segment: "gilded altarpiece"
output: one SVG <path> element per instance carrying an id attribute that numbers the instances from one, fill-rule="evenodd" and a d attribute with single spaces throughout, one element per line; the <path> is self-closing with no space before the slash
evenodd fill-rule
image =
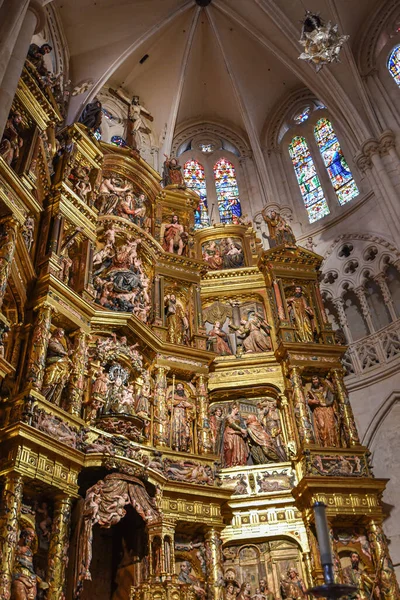
<path id="1" fill-rule="evenodd" d="M 360 598 L 399 598 L 383 526 L 381 495 L 387 482 L 373 477 L 368 449 L 360 444 L 345 384 L 341 360 L 347 348 L 337 344 L 325 313 L 317 281 L 322 257 L 296 245 L 289 223 L 279 220 L 282 231 L 272 249 L 264 251 L 251 223 L 217 225 L 194 231 L 194 215 L 199 197 L 181 182 L 179 161 L 171 157 L 165 163 L 179 183 L 160 185 L 160 176 L 133 150 L 99 142 L 85 119 L 63 128 L 59 101 L 27 62 L 7 126 L 23 150 L 19 153 L 5 142 L 0 160 L 0 336 L 1 418 L 0 597 L 9 600 L 68 600 L 96 598 L 100 600 L 263 600 L 305 598 L 307 588 L 323 580 L 311 506 L 317 499 L 327 503 L 337 581 L 356 583 Z M 99 110 L 95 100 L 84 114 Z"/>

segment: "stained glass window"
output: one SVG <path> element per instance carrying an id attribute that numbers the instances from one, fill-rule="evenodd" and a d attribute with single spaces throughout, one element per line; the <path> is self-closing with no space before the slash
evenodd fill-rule
<path id="1" fill-rule="evenodd" d="M 187 187 L 195 191 L 200 197 L 199 203 L 195 213 L 195 229 L 198 229 L 206 227 L 210 225 L 208 211 L 207 199 L 206 182 L 204 168 L 198 161 L 192 159 L 187 161 L 184 165 L 184 177 Z"/>
<path id="2" fill-rule="evenodd" d="M 111 143 L 119 146 L 123 148 L 128 147 L 128 145 L 124 138 L 123 138 L 120 136 L 116 135 L 111 137 Z"/>
<path id="3" fill-rule="evenodd" d="M 289 152 L 306 209 L 310 223 L 314 222 L 330 213 L 318 175 L 306 141 L 304 137 L 295 136 L 289 146 Z"/>
<path id="4" fill-rule="evenodd" d="M 390 73 L 394 79 L 397 85 L 400 87 L 400 45 L 397 45 L 393 50 L 390 55 L 388 62 L 388 68 Z"/>
<path id="5" fill-rule="evenodd" d="M 306 107 L 301 113 L 297 114 L 294 118 L 294 120 L 296 124 L 300 124 L 304 122 L 309 118 L 311 110 L 309 107 Z"/>
<path id="6" fill-rule="evenodd" d="M 340 205 L 343 205 L 351 200 L 359 194 L 358 189 L 348 165 L 344 157 L 338 140 L 331 123 L 328 119 L 322 118 L 317 123 L 314 129 L 314 134 L 331 181 L 337 196 Z"/>
<path id="7" fill-rule="evenodd" d="M 114 118 L 113 114 L 111 112 L 104 108 L 102 108 L 102 111 L 105 117 L 109 120 L 113 120 Z"/>
<path id="8" fill-rule="evenodd" d="M 231 223 L 233 216 L 240 217 L 242 213 L 238 187 L 234 165 L 223 157 L 214 166 L 214 173 L 220 219 L 221 223 Z"/>

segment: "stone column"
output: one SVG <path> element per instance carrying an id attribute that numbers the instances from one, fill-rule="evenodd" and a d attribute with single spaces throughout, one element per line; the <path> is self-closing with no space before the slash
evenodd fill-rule
<path id="1" fill-rule="evenodd" d="M 3 134 L 5 125 L 9 114 L 29 48 L 33 34 L 39 32 L 45 23 L 45 15 L 43 9 L 37 0 L 31 0 L 21 26 L 1 82 L 0 89 L 0 140 Z M 19 0 L 14 1 L 18 3 Z"/>
<path id="2" fill-rule="evenodd" d="M 353 342 L 351 331 L 348 323 L 347 318 L 344 307 L 344 302 L 342 298 L 333 299 L 333 303 L 337 311 L 340 326 L 342 327 L 347 339 L 349 343 Z"/>
<path id="3" fill-rule="evenodd" d="M 222 600 L 223 596 L 224 582 L 224 578 L 222 566 L 222 553 L 221 548 L 222 544 L 219 531 L 211 527 L 206 533 L 205 536 L 206 552 L 206 564 L 208 579 L 208 598 L 215 600 Z"/>
<path id="4" fill-rule="evenodd" d="M 360 287 L 353 289 L 358 298 L 360 302 L 361 310 L 365 320 L 366 320 L 369 330 L 370 328 L 370 333 L 375 333 L 375 329 L 372 320 L 368 304 L 366 297 L 364 288 L 361 285 Z"/>
<path id="5" fill-rule="evenodd" d="M 12 217 L 8 217 L 0 223 L 0 228 L 2 235 L 2 239 L 0 247 L 0 309 L 3 303 L 8 280 L 10 273 L 16 246 L 16 240 L 19 227 L 19 223 Z"/>
<path id="6" fill-rule="evenodd" d="M 290 367 L 289 370 L 290 374 L 290 378 L 292 385 L 294 409 L 298 432 L 301 444 L 311 444 L 315 442 L 314 435 L 310 419 L 306 398 L 304 393 L 300 367 Z"/>
<path id="7" fill-rule="evenodd" d="M 82 401 L 84 391 L 85 373 L 87 365 L 87 335 L 84 331 L 80 330 L 76 334 L 75 347 L 72 358 L 72 362 L 73 364 L 69 384 L 69 405 L 68 409 L 71 414 L 80 417 L 81 415 Z"/>
<path id="8" fill-rule="evenodd" d="M 46 598 L 49 600 L 58 600 L 64 597 L 66 568 L 68 560 L 72 497 L 62 495 L 56 497 L 55 502 L 52 529 L 49 546 L 47 576 L 46 580 L 49 585 Z"/>
<path id="9" fill-rule="evenodd" d="M 204 375 L 198 375 L 197 378 L 196 395 L 196 399 L 198 439 L 198 452 L 201 454 L 208 454 L 212 452 L 212 446 L 210 437 L 209 412 L 208 392 L 207 383 L 208 376 Z"/>
<path id="10" fill-rule="evenodd" d="M 342 417 L 348 443 L 349 446 L 354 446 L 360 443 L 358 434 L 352 409 L 343 379 L 343 371 L 340 369 L 334 369 L 332 372 L 334 383 L 337 393 L 340 412 Z"/>
<path id="11" fill-rule="evenodd" d="M 373 554 L 375 564 L 378 586 L 380 590 L 381 597 L 390 600 L 394 600 L 400 597 L 400 590 L 390 556 L 386 537 L 383 531 L 381 522 L 372 519 L 367 526 L 368 541 L 369 540 Z"/>
<path id="12" fill-rule="evenodd" d="M 27 382 L 31 384 L 34 389 L 40 391 L 43 381 L 48 343 L 50 336 L 50 330 L 53 308 L 46 303 L 37 307 L 37 315 L 32 336 L 30 352 L 27 370 Z"/>
<path id="13" fill-rule="evenodd" d="M 154 408 L 154 428 L 153 437 L 155 446 L 168 446 L 168 421 L 167 398 L 166 399 L 167 391 L 167 382 L 166 375 L 169 370 L 169 367 L 157 367 L 155 374 Z"/>
<path id="14" fill-rule="evenodd" d="M 379 273 L 374 279 L 378 284 L 381 290 L 384 301 L 389 311 L 392 321 L 396 321 L 398 317 L 397 316 L 393 301 L 384 273 Z"/>
<path id="15" fill-rule="evenodd" d="M 21 27 L 24 20 L 29 3 L 29 0 L 1 0 L 0 3 L 0 83 L 1 83 Z"/>
<path id="16" fill-rule="evenodd" d="M 15 551 L 18 540 L 19 520 L 22 501 L 23 489 L 23 480 L 20 474 L 14 472 L 7 474 L 4 478 L 4 485 L 2 495 L 0 513 L 0 543 L 2 551 L 0 554 L 0 598 L 3 600 L 8 600 L 11 596 L 12 571 L 14 562 Z"/>

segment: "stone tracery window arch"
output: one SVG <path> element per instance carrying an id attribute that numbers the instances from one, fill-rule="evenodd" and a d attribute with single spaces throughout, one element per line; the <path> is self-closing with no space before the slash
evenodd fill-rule
<path id="1" fill-rule="evenodd" d="M 338 199 L 340 205 L 343 205 L 351 200 L 359 194 L 358 188 L 346 161 L 331 122 L 326 118 L 320 118 L 317 122 L 314 128 L 314 135 L 330 179 Z"/>
<path id="2" fill-rule="evenodd" d="M 221 223 L 231 223 L 235 217 L 240 217 L 242 213 L 235 168 L 233 164 L 225 158 L 221 158 L 214 164 L 214 176 L 217 195 L 218 207 Z"/>
<path id="3" fill-rule="evenodd" d="M 395 81 L 400 88 L 400 44 L 398 44 L 391 52 L 387 63 L 387 67 L 391 75 Z"/>
<path id="4" fill-rule="evenodd" d="M 328 205 L 310 152 L 309 147 L 305 138 L 301 136 L 295 136 L 292 140 L 289 146 L 289 152 L 303 200 L 305 206 L 308 214 L 309 222 L 312 223 L 322 218 L 330 213 Z"/>
<path id="5" fill-rule="evenodd" d="M 198 161 L 194 159 L 190 159 L 184 163 L 184 177 L 187 187 L 195 191 L 200 197 L 199 203 L 195 213 L 195 229 L 207 227 L 210 225 L 208 210 L 206 182 L 205 171 L 203 165 Z"/>

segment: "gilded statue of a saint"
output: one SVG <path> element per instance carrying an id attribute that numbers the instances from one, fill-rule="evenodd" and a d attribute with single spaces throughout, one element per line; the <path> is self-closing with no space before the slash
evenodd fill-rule
<path id="1" fill-rule="evenodd" d="M 316 440 L 318 444 L 324 447 L 340 447 L 339 433 L 339 429 L 334 405 L 335 401 L 335 393 L 334 388 L 331 382 L 327 380 L 322 380 L 316 375 L 312 377 L 312 381 L 307 393 L 307 401 L 312 411 L 314 428 Z"/>
<path id="2" fill-rule="evenodd" d="M 307 343 L 314 341 L 314 333 L 315 329 L 314 324 L 314 313 L 312 309 L 309 305 L 303 293 L 303 288 L 300 286 L 296 286 L 294 295 L 286 299 L 289 310 L 290 319 L 296 329 L 296 333 L 297 341 Z"/>

